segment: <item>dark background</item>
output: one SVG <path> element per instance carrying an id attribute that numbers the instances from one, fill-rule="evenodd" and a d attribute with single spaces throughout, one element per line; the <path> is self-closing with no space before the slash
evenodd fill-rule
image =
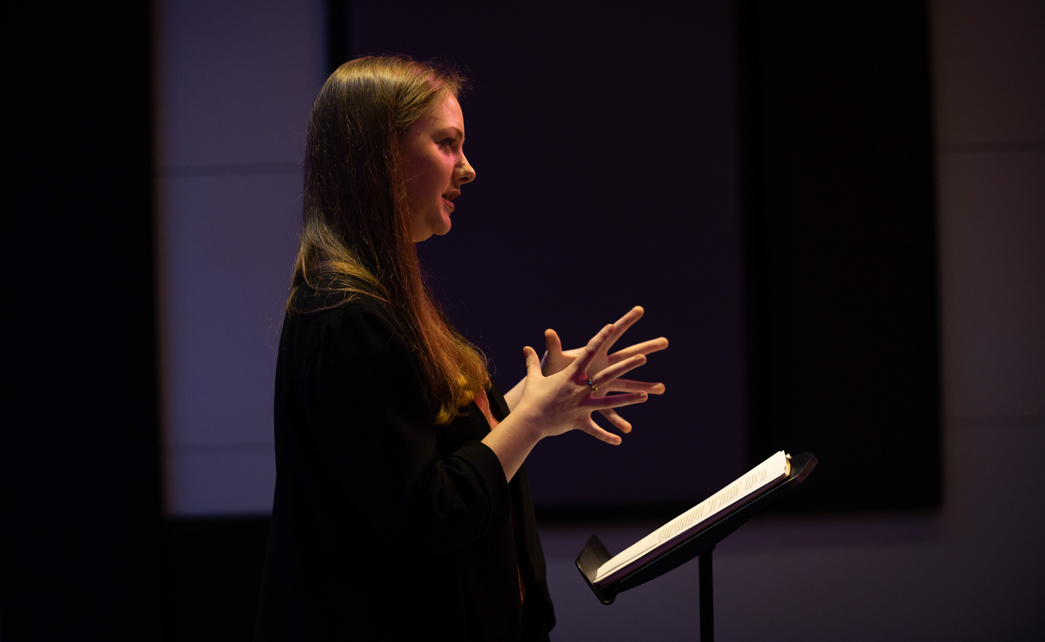
<path id="1" fill-rule="evenodd" d="M 480 2 L 455 2 L 453 29 L 435 29 L 446 7 L 395 2 L 360 4 L 354 9 L 351 45 L 354 54 L 403 52 L 421 59 L 441 57 L 475 80 L 462 101 L 467 131 L 465 150 L 478 179 L 463 188 L 450 235 L 420 243 L 418 250 L 455 323 L 491 357 L 500 386 L 506 391 L 524 374 L 521 346 L 530 345 L 543 352 L 543 329 L 555 327 L 567 348 L 582 346 L 597 330 L 637 304 L 648 312 L 617 346 L 666 335 L 672 346 L 632 376 L 667 382 L 668 394 L 620 412 L 636 426 L 621 448 L 611 448 L 579 432 L 538 446 L 527 462 L 537 505 L 573 513 L 579 508 L 695 503 L 746 469 L 743 397 L 743 313 L 736 81 L 731 4 L 727 1 L 651 6 L 649 11 L 599 10 L 543 1 L 519 6 Z"/>
<path id="2" fill-rule="evenodd" d="M 805 493 L 805 508 L 933 507 L 939 500 L 935 284 L 925 8 L 921 3 L 887 3 L 870 12 L 831 13 L 829 2 L 808 9 L 726 2 L 682 11 L 649 5 L 622 13 L 574 14 L 544 6 L 501 15 L 479 6 L 445 29 L 430 29 L 440 16 L 413 12 L 414 24 L 395 3 L 353 11 L 352 51 L 395 51 L 448 57 L 478 80 L 465 101 L 470 154 L 480 177 L 460 202 L 453 246 L 471 248 L 464 258 L 439 239 L 421 248 L 452 315 L 498 364 L 505 389 L 521 373 L 520 346 L 540 342 L 540 329 L 553 325 L 571 347 L 638 302 L 650 311 L 632 338 L 668 335 L 673 345 L 643 373 L 669 383 L 669 395 L 626 414 L 636 425 L 629 456 L 574 434 L 559 449 L 539 448 L 531 463 L 536 495 L 551 519 L 579 507 L 667 510 L 700 499 L 776 448 L 814 451 L 823 461 Z M 5 261 L 16 315 L 8 316 L 18 382 L 8 390 L 18 431 L 4 430 L 2 630 L 6 640 L 72 638 L 86 631 L 101 639 L 149 639 L 158 628 L 185 639 L 221 638 L 250 626 L 253 575 L 222 570 L 255 567 L 264 539 L 265 521 L 166 520 L 161 516 L 153 276 L 150 22 L 147 3 L 129 3 L 75 10 L 43 9 L 16 22 L 31 60 L 12 79 L 19 92 L 14 140 L 24 169 L 7 222 Z M 885 480 L 862 474 L 887 452 L 899 474 Z M 243 595 L 241 609 L 208 609 L 218 595 Z M 478 328 L 502 327 L 496 346 Z M 386 10 L 398 29 L 382 35 Z"/>
<path id="3" fill-rule="evenodd" d="M 642 10 L 535 3 L 516 8 L 477 2 L 453 3 L 454 29 L 433 29 L 448 7 L 396 2 L 357 4 L 345 48 L 353 55 L 403 52 L 422 59 L 441 58 L 477 80 L 462 102 L 468 131 L 467 153 L 478 174 L 455 213 L 453 234 L 418 246 L 454 321 L 491 356 L 504 390 L 521 376 L 520 345 L 542 346 L 541 329 L 554 326 L 568 347 L 581 346 L 599 327 L 639 303 L 649 312 L 627 339 L 668 336 L 672 346 L 635 374 L 668 383 L 669 394 L 623 412 L 637 426 L 622 448 L 609 448 L 579 433 L 539 446 L 528 461 L 537 505 L 545 521 L 670 515 L 704 497 L 777 450 L 816 451 L 825 463 L 812 487 L 789 503 L 793 509 L 835 510 L 936 506 L 939 499 L 936 281 L 926 9 L 922 3 L 888 3 L 869 8 L 717 0 L 699 3 L 648 3 Z M 901 475 L 871 482 L 864 473 L 888 449 Z"/>
<path id="4" fill-rule="evenodd" d="M 742 124 L 749 431 L 753 458 L 778 448 L 815 452 L 822 462 L 810 487 L 787 498 L 778 508 L 839 511 L 938 507 L 940 503 L 940 423 L 936 227 L 934 196 L 927 15 L 924 3 L 882 3 L 860 7 L 822 3 L 738 2 Z M 889 475 L 871 474 L 887 458 Z"/>

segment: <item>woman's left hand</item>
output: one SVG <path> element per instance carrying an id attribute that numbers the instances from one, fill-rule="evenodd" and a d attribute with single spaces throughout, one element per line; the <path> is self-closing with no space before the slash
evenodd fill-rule
<path id="1" fill-rule="evenodd" d="M 559 435 L 571 430 L 579 429 L 609 444 L 616 445 L 621 444 L 621 436 L 610 433 L 596 424 L 591 417 L 591 413 L 646 401 L 648 397 L 647 393 L 641 392 L 596 397 L 594 391 L 612 388 L 619 376 L 645 363 L 646 355 L 638 354 L 608 367 L 591 377 L 587 374 L 589 367 L 616 328 L 609 324 L 579 350 L 573 362 L 557 373 L 546 377 L 542 374 L 540 361 L 536 352 L 529 346 L 524 348 L 527 372 L 526 383 L 521 387 L 521 397 L 512 412 L 481 441 L 494 452 L 502 466 L 507 480 L 511 480 L 536 443 L 546 437 Z"/>
<path id="2" fill-rule="evenodd" d="M 668 340 L 663 337 L 635 344 L 609 355 L 609 351 L 617 340 L 636 322 L 644 315 L 643 307 L 636 306 L 613 324 L 614 329 L 610 337 L 601 347 L 587 368 L 587 375 L 593 379 L 599 372 L 637 355 L 645 355 L 668 348 Z M 547 376 L 560 372 L 576 359 L 584 348 L 573 349 L 564 351 L 557 333 L 552 328 L 545 331 L 546 351 L 541 361 L 542 373 Z M 605 386 L 600 386 L 595 396 L 603 396 L 608 392 L 645 392 L 649 394 L 664 394 L 665 388 L 663 383 L 638 381 L 623 379 L 615 379 Z M 599 411 L 609 422 L 622 432 L 629 433 L 633 426 L 610 407 Z"/>

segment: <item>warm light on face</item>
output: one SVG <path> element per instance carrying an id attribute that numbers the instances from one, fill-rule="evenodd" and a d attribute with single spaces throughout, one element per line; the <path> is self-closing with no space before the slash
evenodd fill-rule
<path id="1" fill-rule="evenodd" d="M 421 242 L 433 235 L 444 235 L 451 229 L 451 214 L 455 208 L 453 201 L 460 193 L 460 185 L 474 180 L 475 172 L 463 154 L 464 126 L 462 110 L 456 98 L 448 92 L 428 114 L 417 120 L 408 130 L 403 141 L 402 160 L 410 211 L 411 233 L 413 242 Z"/>

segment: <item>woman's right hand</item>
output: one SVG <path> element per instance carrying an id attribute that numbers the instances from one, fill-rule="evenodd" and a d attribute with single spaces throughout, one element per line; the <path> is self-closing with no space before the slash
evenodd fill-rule
<path id="1" fill-rule="evenodd" d="M 614 330 L 590 363 L 587 370 L 588 376 L 594 376 L 606 368 L 638 354 L 647 355 L 668 348 L 668 340 L 662 337 L 633 345 L 609 354 L 609 351 L 628 329 L 644 315 L 643 307 L 635 306 L 617 321 L 613 324 Z M 583 348 L 579 349 L 563 350 L 559 337 L 555 330 L 549 329 L 545 331 L 546 352 L 541 362 L 542 370 L 547 376 L 562 370 L 575 360 Z M 638 392 L 643 391 L 649 394 L 664 394 L 665 388 L 663 383 L 617 379 L 608 387 L 600 386 L 600 391 L 596 396 L 604 395 L 609 392 Z M 610 407 L 599 411 L 615 428 L 624 433 L 629 433 L 633 426 Z"/>
<path id="2" fill-rule="evenodd" d="M 541 360 L 531 347 L 524 348 L 527 370 L 526 384 L 521 399 L 512 414 L 519 414 L 539 431 L 539 438 L 558 435 L 573 429 L 580 429 L 605 442 L 616 445 L 621 443 L 621 438 L 599 427 L 591 418 L 591 413 L 646 401 L 649 395 L 645 391 L 615 395 L 595 394 L 589 381 L 598 389 L 609 390 L 618 377 L 646 363 L 646 355 L 638 354 L 602 368 L 588 379 L 590 367 L 599 356 L 604 354 L 607 343 L 619 335 L 614 324 L 605 327 L 580 350 L 574 359 L 558 372 L 546 376 L 542 374 Z"/>
<path id="3" fill-rule="evenodd" d="M 598 396 L 590 385 L 587 372 L 593 361 L 614 333 L 614 325 L 607 326 L 578 351 L 576 358 L 557 373 L 546 376 L 542 375 L 540 359 L 531 346 L 524 348 L 527 370 L 524 388 L 520 399 L 510 414 L 482 440 L 498 457 L 506 477 L 510 481 L 536 443 L 545 437 L 558 435 L 573 429 L 580 429 L 605 442 L 615 445 L 621 443 L 621 438 L 600 428 L 591 418 L 591 412 L 644 402 L 649 394 L 644 391 L 616 395 Z M 645 363 L 645 355 L 639 354 L 609 366 L 592 376 L 591 383 L 598 387 L 609 386 L 621 375 Z"/>

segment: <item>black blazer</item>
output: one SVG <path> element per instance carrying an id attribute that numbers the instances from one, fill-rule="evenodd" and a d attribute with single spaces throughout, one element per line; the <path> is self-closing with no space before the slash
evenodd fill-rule
<path id="1" fill-rule="evenodd" d="M 277 477 L 270 534 L 254 640 L 545 640 L 555 621 L 525 472 L 522 468 L 508 485 L 496 455 L 480 441 L 489 431 L 488 422 L 473 402 L 463 416 L 439 428 L 417 361 L 387 305 L 369 296 L 359 295 L 335 308 L 285 318 L 278 356 L 275 398 L 275 438 Z M 488 394 L 493 416 L 502 421 L 509 411 L 496 386 Z M 300 288 L 296 303 L 307 310 L 327 302 L 307 288 Z M 519 574 L 526 586 L 525 602 L 520 605 Z"/>

